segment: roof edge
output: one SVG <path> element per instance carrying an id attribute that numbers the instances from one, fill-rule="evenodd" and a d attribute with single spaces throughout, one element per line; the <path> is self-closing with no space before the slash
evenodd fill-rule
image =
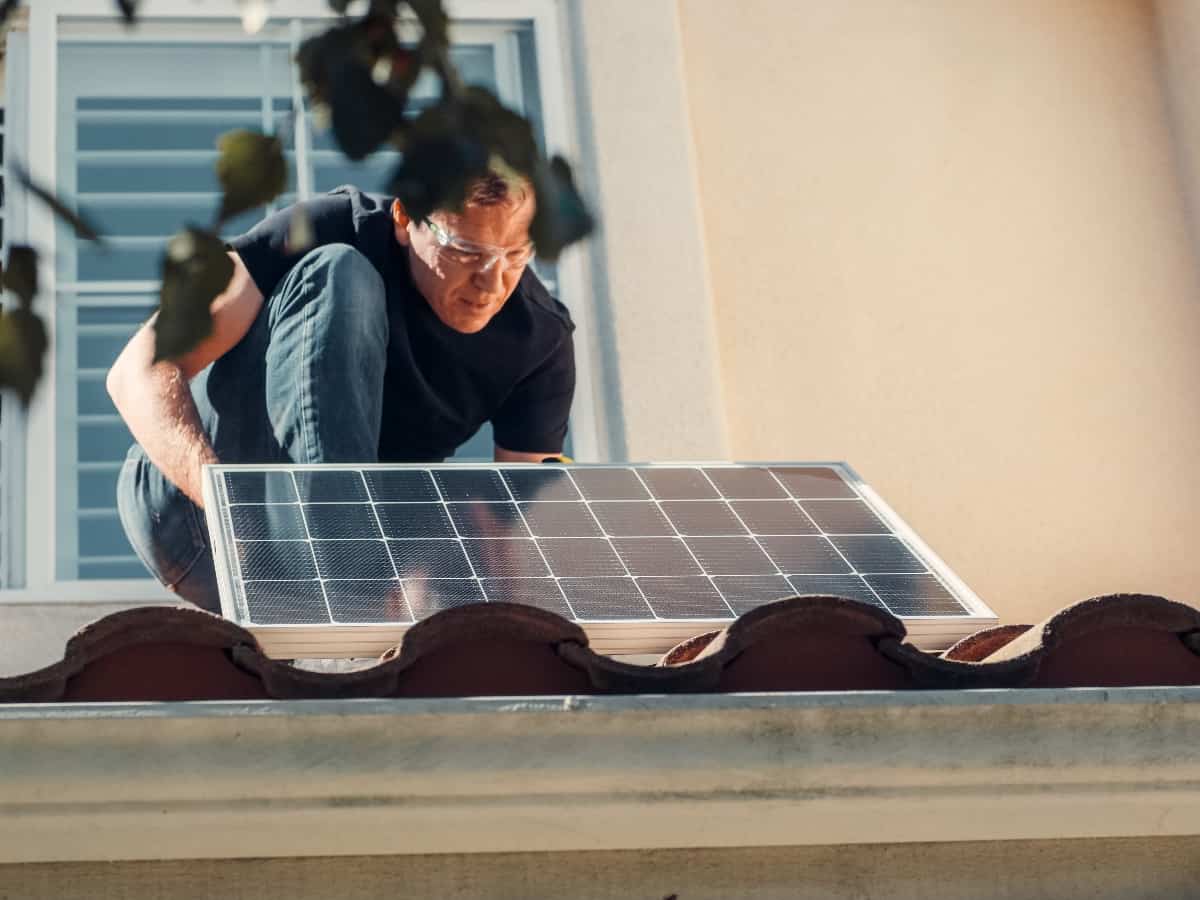
<path id="1" fill-rule="evenodd" d="M 549 698 L 0 706 L 0 862 L 766 846 L 1200 834 L 1200 688 L 1093 689 Z"/>

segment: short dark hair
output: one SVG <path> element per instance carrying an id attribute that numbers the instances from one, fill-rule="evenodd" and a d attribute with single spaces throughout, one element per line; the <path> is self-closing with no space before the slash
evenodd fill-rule
<path id="1" fill-rule="evenodd" d="M 521 204 L 529 188 L 524 178 L 510 179 L 491 169 L 468 186 L 463 206 L 489 206 L 506 205 L 512 203 Z"/>

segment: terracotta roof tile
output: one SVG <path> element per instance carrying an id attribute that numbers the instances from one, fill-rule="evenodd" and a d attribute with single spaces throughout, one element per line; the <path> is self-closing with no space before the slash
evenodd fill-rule
<path id="1" fill-rule="evenodd" d="M 1030 629 L 1031 625 L 1020 624 L 1016 625 L 999 625 L 982 629 L 961 639 L 942 654 L 944 659 L 967 662 L 980 662 L 990 654 Z"/>
<path id="2" fill-rule="evenodd" d="M 1070 606 L 1036 626 L 1010 625 L 981 630 L 939 656 L 907 644 L 903 622 L 877 607 L 835 596 L 798 596 L 752 610 L 722 630 L 698 635 L 669 651 L 656 666 L 634 665 L 594 653 L 582 629 L 553 613 L 520 604 L 490 603 L 443 611 L 412 627 L 402 644 L 368 667 L 342 672 L 312 671 L 265 657 L 251 633 L 208 612 L 159 606 L 115 612 L 81 629 L 67 644 L 62 660 L 37 671 L 0 679 L 0 702 L 339 698 L 745 691 L 876 690 L 1018 686 L 1043 687 L 1200 684 L 1200 610 L 1159 597 L 1123 594 L 1095 598 Z"/>
<path id="3" fill-rule="evenodd" d="M 1029 686 L 1050 687 L 1164 685 L 1200 684 L 1200 609 L 1152 595 L 1116 594 L 1090 599 L 1064 609 L 994 650 L 981 661 L 987 666 L 1007 661 L 1030 664 Z"/>

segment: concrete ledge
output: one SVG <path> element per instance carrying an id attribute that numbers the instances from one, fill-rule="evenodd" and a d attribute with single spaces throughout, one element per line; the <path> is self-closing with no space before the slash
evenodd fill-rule
<path id="1" fill-rule="evenodd" d="M 602 850 L 1200 835 L 1200 688 L 587 698 L 6 706 L 0 708 L 0 862 Z"/>
<path id="2" fill-rule="evenodd" d="M 128 862 L 43 863 L 0 866 L 0 883 L 7 895 L 25 900 L 124 900 L 131 897 L 206 900 L 213 898 L 285 897 L 289 900 L 374 900 L 388 896 L 522 900 L 543 897 L 600 900 L 679 898 L 686 900 L 875 900 L 972 900 L 1025 898 L 1099 900 L 1173 900 L 1200 895 L 1200 837 L 1103 839 L 1038 842 L 1020 841 L 854 846 L 655 850 L 595 852 L 390 856 Z"/>

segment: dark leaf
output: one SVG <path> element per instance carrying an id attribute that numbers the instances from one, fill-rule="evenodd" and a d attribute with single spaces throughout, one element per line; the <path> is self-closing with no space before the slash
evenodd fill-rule
<path id="1" fill-rule="evenodd" d="M 16 392 L 23 406 L 28 406 L 37 385 L 41 379 L 44 359 L 48 344 L 47 334 L 43 322 L 29 310 L 19 308 L 0 313 L 0 387 L 11 389 Z"/>
<path id="2" fill-rule="evenodd" d="M 169 241 L 162 265 L 163 276 L 158 314 L 155 324 L 155 362 L 165 359 L 176 359 L 194 349 L 212 331 L 211 303 L 227 286 L 235 269 L 222 241 L 214 234 L 190 226 Z"/>
<path id="3" fill-rule="evenodd" d="M 3 273 L 3 287 L 18 297 L 22 308 L 29 309 L 38 290 L 38 256 L 36 250 L 27 246 L 14 246 L 10 248 L 7 263 Z"/>
<path id="4" fill-rule="evenodd" d="M 216 166 L 217 176 L 222 186 L 224 194 L 218 221 L 223 222 L 245 211 L 270 202 L 285 190 L 287 179 L 287 165 L 281 142 L 277 137 L 270 137 L 250 130 L 238 129 L 221 135 L 217 143 L 219 154 Z"/>
<path id="5" fill-rule="evenodd" d="M 336 142 L 350 160 L 361 160 L 376 150 L 402 123 L 405 100 L 396 96 L 376 83 L 370 71 L 354 60 L 348 60 L 333 70 L 333 84 L 328 99 L 331 116 L 331 126 Z"/>
<path id="6" fill-rule="evenodd" d="M 335 12 L 341 15 L 345 15 L 350 4 L 351 0 L 328 0 L 329 7 Z"/>
<path id="7" fill-rule="evenodd" d="M 423 31 L 423 41 L 443 45 L 448 45 L 448 37 L 449 19 L 443 8 L 441 0 L 408 0 L 408 4 L 418 19 Z"/>
<path id="8" fill-rule="evenodd" d="M 136 22 L 137 7 L 140 0 L 116 0 L 116 4 L 124 20 L 126 25 L 132 25 Z"/>
<path id="9" fill-rule="evenodd" d="M 554 262 L 565 247 L 587 236 L 594 229 L 594 221 L 575 186 L 569 166 L 563 158 L 556 155 L 552 160 L 539 162 L 534 170 L 533 179 L 537 208 L 530 230 L 539 257 Z"/>
<path id="10" fill-rule="evenodd" d="M 19 183 L 33 194 L 42 202 L 49 206 L 58 217 L 71 226 L 77 236 L 82 239 L 99 243 L 101 240 L 95 227 L 54 195 L 33 181 L 28 171 L 19 163 L 14 160 L 12 164 Z"/>
<path id="11" fill-rule="evenodd" d="M 4 26 L 12 14 L 16 11 L 20 4 L 20 0 L 3 0 L 0 4 L 0 29 Z"/>
<path id="12" fill-rule="evenodd" d="M 375 150 L 402 125 L 408 90 L 420 72 L 410 53 L 400 46 L 390 16 L 376 16 L 332 28 L 303 42 L 296 56 L 301 78 L 311 98 L 329 108 L 334 136 L 344 153 L 353 160 L 360 160 Z"/>

